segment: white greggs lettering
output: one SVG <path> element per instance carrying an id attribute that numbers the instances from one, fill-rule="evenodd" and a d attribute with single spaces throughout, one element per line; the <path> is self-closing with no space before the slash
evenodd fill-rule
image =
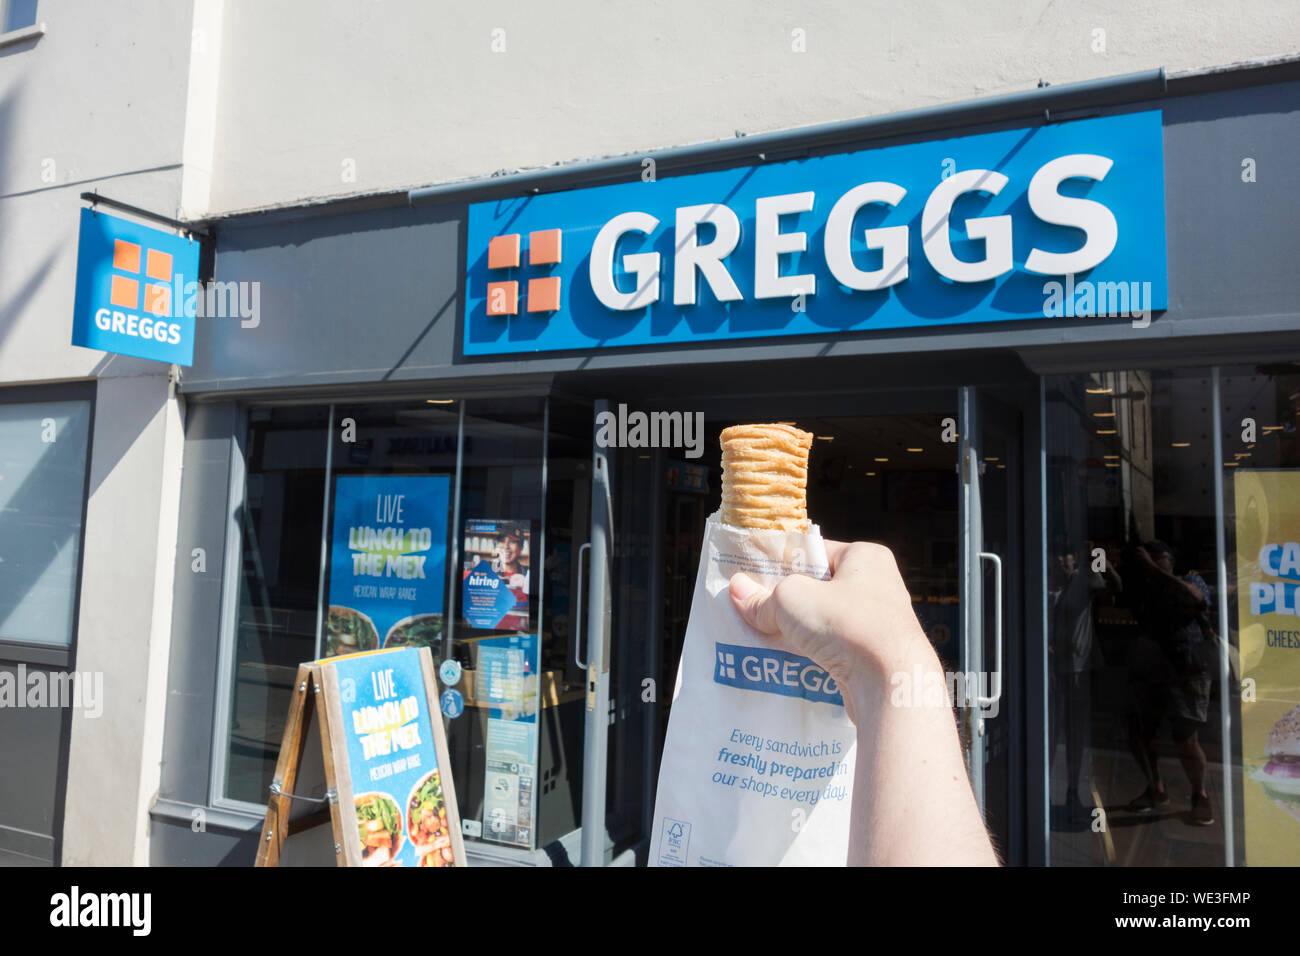
<path id="1" fill-rule="evenodd" d="M 95 314 L 95 323 L 100 330 L 158 341 L 167 344 L 179 344 L 181 340 L 181 328 L 179 324 L 162 320 L 106 308 L 99 308 Z"/>
<path id="2" fill-rule="evenodd" d="M 1083 245 L 1068 254 L 1032 249 L 1024 263 L 1027 271 L 1047 275 L 1078 274 L 1099 265 L 1114 250 L 1119 234 L 1114 213 L 1097 201 L 1060 195 L 1059 185 L 1075 177 L 1103 181 L 1114 161 L 1095 154 L 1069 154 L 1043 164 L 1028 183 L 1028 203 L 1036 218 L 1047 223 L 1076 228 L 1086 233 Z M 1013 227 L 1011 215 L 970 218 L 964 223 L 968 238 L 985 240 L 984 258 L 976 262 L 961 261 L 953 253 L 949 237 L 949 218 L 956 199 L 970 191 L 998 195 L 1010 180 L 994 170 L 977 169 L 955 173 L 934 188 L 924 206 L 921 223 L 924 253 L 932 268 L 952 282 L 975 283 L 995 278 L 1013 270 Z M 837 200 L 827 218 L 823 253 L 830 273 L 846 288 L 864 291 L 886 289 L 909 277 L 907 225 L 865 229 L 866 248 L 882 252 L 882 268 L 870 271 L 859 270 L 851 255 L 852 224 L 859 210 L 873 202 L 895 208 L 907 193 L 895 183 L 875 181 L 852 187 Z M 737 213 L 721 202 L 676 208 L 672 302 L 676 305 L 695 305 L 698 272 L 720 303 L 745 298 L 723 261 L 736 249 L 742 235 Z M 619 240 L 629 232 L 653 233 L 660 221 L 648 213 L 633 211 L 614 216 L 600 229 L 592 244 L 589 271 L 594 296 L 607 308 L 624 312 L 643 308 L 660 300 L 660 253 L 623 254 L 621 268 L 635 277 L 635 290 L 622 293 L 614 283 L 614 253 Z M 783 276 L 779 271 L 779 256 L 808 250 L 807 232 L 780 230 L 780 217 L 812 210 L 816 193 L 809 191 L 756 199 L 754 214 L 754 299 L 816 294 L 816 277 L 811 274 Z M 699 227 L 707 223 L 715 232 L 710 242 L 699 242 Z"/>

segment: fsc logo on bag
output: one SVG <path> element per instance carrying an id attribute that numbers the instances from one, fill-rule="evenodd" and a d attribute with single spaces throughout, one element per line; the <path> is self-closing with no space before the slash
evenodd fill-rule
<path id="1" fill-rule="evenodd" d="M 186 366 L 192 365 L 196 302 L 186 291 L 187 284 L 196 287 L 199 262 L 199 243 L 193 239 L 164 232 L 86 208 L 81 213 L 72 344 L 79 346 Z"/>
<path id="2" fill-rule="evenodd" d="M 717 643 L 714 682 L 741 689 L 758 691 L 843 706 L 843 701 L 835 681 L 824 669 L 808 658 L 776 650 Z"/>

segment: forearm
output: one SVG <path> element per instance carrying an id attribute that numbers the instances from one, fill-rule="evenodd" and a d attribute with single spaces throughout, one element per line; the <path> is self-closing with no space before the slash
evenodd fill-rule
<path id="1" fill-rule="evenodd" d="M 1203 595 L 1195 585 L 1159 567 L 1152 568 L 1155 579 L 1176 604 L 1179 609 L 1189 611 L 1201 608 L 1205 604 Z"/>
<path id="2" fill-rule="evenodd" d="M 909 707 L 900 696 L 892 703 L 888 668 L 871 681 L 863 681 L 854 688 L 853 712 L 858 732 L 849 846 L 850 865 L 994 865 L 998 863 L 973 794 L 952 712 L 948 705 L 926 701 L 921 688 L 913 686 Z M 918 672 L 944 677 L 937 658 L 927 646 L 906 669 L 900 668 L 891 673 L 905 673 L 913 683 Z"/>

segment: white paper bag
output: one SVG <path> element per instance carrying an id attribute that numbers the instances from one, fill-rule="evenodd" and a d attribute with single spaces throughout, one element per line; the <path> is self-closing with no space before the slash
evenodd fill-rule
<path id="1" fill-rule="evenodd" d="M 741 529 L 722 524 L 716 512 L 708 521 L 661 764 L 649 858 L 651 866 L 722 865 L 842 865 L 846 863 L 856 735 L 833 679 L 810 659 L 776 650 L 772 638 L 755 631 L 741 619 L 728 592 L 730 577 L 741 570 L 770 588 L 787 574 L 802 573 L 825 579 L 829 574 L 824 545 L 816 525 L 807 533 Z"/>

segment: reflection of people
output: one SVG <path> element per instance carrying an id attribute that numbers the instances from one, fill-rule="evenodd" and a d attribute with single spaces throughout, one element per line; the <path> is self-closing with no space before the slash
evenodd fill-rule
<path id="1" fill-rule="evenodd" d="M 1065 741 L 1067 779 L 1064 808 L 1066 824 L 1074 826 L 1089 822 L 1093 808 L 1080 800 L 1078 787 L 1085 754 L 1089 746 L 1089 712 L 1091 673 L 1098 665 L 1100 656 L 1096 645 L 1093 605 L 1095 599 L 1109 590 L 1121 590 L 1118 576 L 1107 561 L 1104 572 L 1093 570 L 1091 561 L 1087 561 L 1087 569 L 1081 571 L 1074 548 L 1066 544 L 1049 573 L 1049 594 L 1051 605 L 1049 657 L 1052 663 L 1050 673 L 1053 710 L 1051 754 L 1055 757 L 1057 738 L 1063 736 Z M 1084 558 L 1091 558 L 1092 548 L 1089 542 Z"/>
<path id="2" fill-rule="evenodd" d="M 493 570 L 504 580 L 512 591 L 522 592 L 522 598 L 526 599 L 529 589 L 529 568 L 522 555 L 524 539 L 523 533 L 515 525 L 504 525 L 496 544 L 496 553 L 492 563 Z"/>
<path id="3" fill-rule="evenodd" d="M 860 865 L 997 865 L 997 860 L 970 785 L 952 711 L 948 705 L 907 707 L 891 705 L 891 676 L 919 669 L 943 679 L 939 658 L 921 628 L 892 553 L 882 545 L 825 541 L 832 577 L 828 582 L 797 574 L 786 577 L 770 591 L 742 573 L 731 578 L 730 595 L 742 618 L 780 649 L 808 657 L 827 670 L 839 686 L 849 718 L 859 727 L 847 862 Z"/>
<path id="4" fill-rule="evenodd" d="M 1215 821 L 1205 782 L 1207 761 L 1197 735 L 1207 721 L 1212 679 L 1213 648 L 1204 631 L 1211 598 L 1207 583 L 1194 571 L 1180 576 L 1174 573 L 1175 559 L 1171 547 L 1155 539 L 1133 550 L 1136 568 L 1132 587 L 1126 588 L 1141 633 L 1129 652 L 1129 674 L 1133 700 L 1130 721 L 1133 752 L 1148 781 L 1147 789 L 1127 806 L 1131 810 L 1145 814 L 1169 802 L 1169 794 L 1158 768 L 1156 738 L 1160 725 L 1168 719 L 1174 746 L 1192 789 L 1190 823 L 1209 826 Z"/>

